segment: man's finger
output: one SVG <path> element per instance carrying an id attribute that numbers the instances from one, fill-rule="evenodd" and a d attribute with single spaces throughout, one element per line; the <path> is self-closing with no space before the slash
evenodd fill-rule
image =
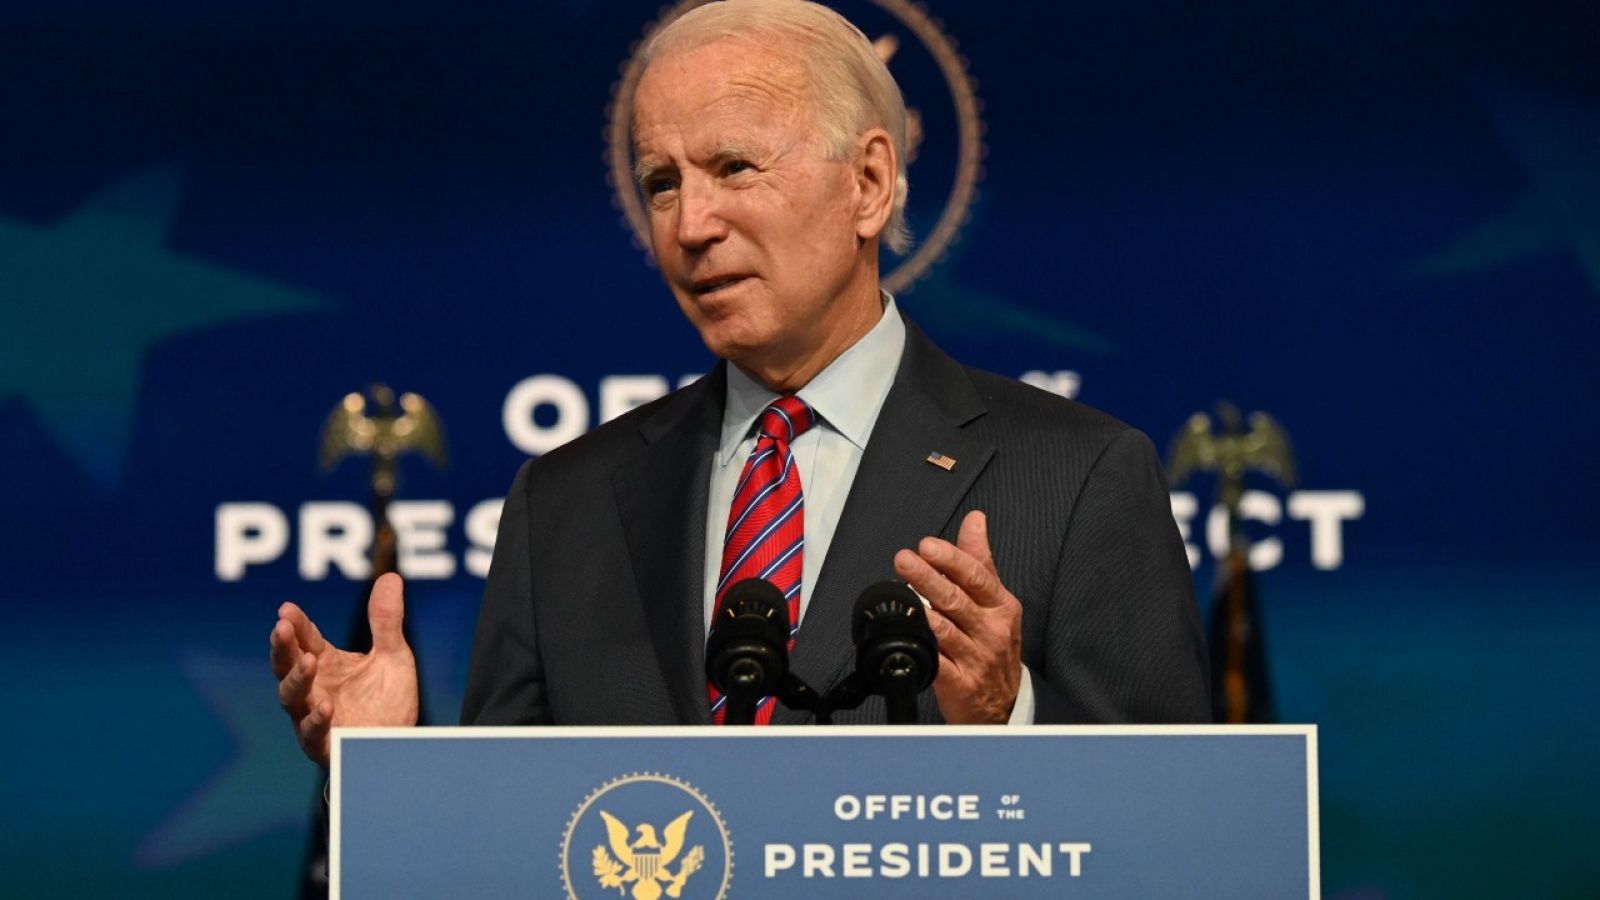
<path id="1" fill-rule="evenodd" d="M 956 546 L 971 556 L 998 579 L 997 570 L 994 563 L 988 539 L 987 522 L 986 514 L 979 510 L 972 510 L 965 516 L 959 531 Z"/>
<path id="2" fill-rule="evenodd" d="M 953 582 L 942 574 L 924 558 L 911 550 L 901 550 L 894 557 L 895 572 L 912 587 L 919 595 L 927 600 L 932 608 L 941 612 L 964 630 L 970 625 L 971 617 L 976 608 L 971 599 Z"/>
<path id="3" fill-rule="evenodd" d="M 935 636 L 940 655 L 956 659 L 970 659 L 977 650 L 977 645 L 973 638 L 962 630 L 957 623 L 935 609 L 927 609 L 926 614 L 930 629 Z"/>
<path id="4" fill-rule="evenodd" d="M 304 612 L 293 602 L 285 602 L 279 609 L 280 618 L 289 621 L 294 630 L 296 638 L 302 650 L 315 654 L 321 654 L 328 644 L 316 626 Z"/>
<path id="5" fill-rule="evenodd" d="M 993 570 L 962 549 L 941 539 L 929 537 L 922 540 L 918 546 L 919 555 L 958 587 L 977 605 L 987 607 L 999 606 L 1004 602 L 1005 592 Z"/>
<path id="6" fill-rule="evenodd" d="M 332 717 L 332 704 L 325 701 L 311 711 L 300 721 L 297 729 L 303 749 L 311 758 L 320 763 L 326 764 L 329 757 L 329 748 L 328 743 Z"/>
<path id="7" fill-rule="evenodd" d="M 297 662 L 279 683 L 278 694 L 280 704 L 295 722 L 300 722 L 309 712 L 310 687 L 315 676 L 316 657 L 303 653 Z"/>
<path id="8" fill-rule="evenodd" d="M 290 671 L 299 655 L 300 650 L 295 639 L 293 626 L 283 619 L 279 619 L 274 625 L 269 639 L 270 649 L 270 658 L 274 677 L 281 681 Z"/>
<path id="9" fill-rule="evenodd" d="M 392 653 L 404 650 L 403 623 L 404 608 L 402 579 L 396 573 L 386 573 L 375 582 L 368 604 L 369 624 L 373 639 L 374 652 Z"/>

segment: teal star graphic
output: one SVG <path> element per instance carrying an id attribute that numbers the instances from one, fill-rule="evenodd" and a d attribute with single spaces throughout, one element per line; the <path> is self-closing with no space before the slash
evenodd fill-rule
<path id="1" fill-rule="evenodd" d="M 0 331 L 0 397 L 21 395 L 82 468 L 108 489 L 116 484 L 127 446 L 141 360 L 149 346 L 164 337 L 227 321 L 322 307 L 320 297 L 169 251 L 164 246 L 179 196 L 177 171 L 169 166 L 139 172 L 117 183 L 50 227 L 0 218 L 0 297 L 4 298 L 4 321 Z"/>
<path id="2" fill-rule="evenodd" d="M 992 337 L 1026 337 L 1068 350 L 1099 354 L 1113 353 L 1117 346 L 1109 339 L 1093 332 L 1073 326 L 1054 317 L 1008 302 L 988 293 L 960 286 L 943 273 L 935 273 L 916 285 L 915 294 L 905 302 L 922 323 L 935 330 L 948 333 Z"/>
<path id="3" fill-rule="evenodd" d="M 277 705 L 273 679 L 264 657 L 246 660 L 229 658 L 207 650 L 186 652 L 180 663 L 184 674 L 228 732 L 235 749 L 234 757 L 195 789 L 164 821 L 144 837 L 134 852 L 135 863 L 148 868 L 162 868 L 186 862 L 273 831 L 305 826 L 314 796 L 315 767 L 299 754 L 288 719 Z"/>
<path id="4" fill-rule="evenodd" d="M 221 767 L 204 778 L 141 840 L 133 855 L 137 865 L 155 869 L 180 865 L 277 831 L 305 828 L 313 808 L 318 771 L 299 751 L 290 722 L 277 703 L 276 686 L 264 650 L 258 658 L 241 658 L 201 649 L 188 649 L 178 659 L 181 671 L 228 734 L 234 751 Z M 474 592 L 440 595 L 419 603 L 414 597 L 407 614 L 415 616 L 418 632 L 427 635 L 420 648 L 426 705 L 433 710 L 459 709 L 461 697 L 444 676 L 429 677 L 427 673 L 461 671 L 476 607 Z"/>
<path id="5" fill-rule="evenodd" d="M 1475 228 L 1450 245 L 1412 266 L 1412 273 L 1427 276 L 1453 276 L 1486 269 L 1537 254 L 1570 251 L 1582 267 L 1595 294 L 1600 297 L 1600 113 L 1551 97 L 1500 90 L 1488 93 L 1489 103 L 1501 135 L 1531 180 L 1527 190 L 1506 213 Z"/>

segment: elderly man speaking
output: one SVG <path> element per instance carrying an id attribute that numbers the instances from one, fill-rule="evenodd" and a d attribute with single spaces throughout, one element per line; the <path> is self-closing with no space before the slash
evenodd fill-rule
<path id="1" fill-rule="evenodd" d="M 1195 722 L 1209 719 L 1205 658 L 1186 560 L 1153 449 L 1146 437 L 1107 416 L 1007 378 L 959 366 L 906 319 L 879 286 L 879 244 L 904 250 L 906 112 L 897 86 L 863 34 L 828 8 L 801 0 L 727 0 L 693 9 L 653 38 L 633 101 L 633 146 L 655 259 L 676 302 L 721 363 L 702 380 L 524 465 L 507 497 L 481 611 L 462 724 L 708 724 L 720 721 L 720 699 L 704 678 L 705 631 L 728 585 L 750 575 L 768 578 L 787 596 L 795 622 L 792 670 L 823 692 L 849 671 L 851 603 L 866 584 L 899 577 L 925 598 L 942 659 L 923 716 L 953 723 Z M 418 709 L 414 660 L 401 635 L 402 583 L 390 574 L 377 581 L 368 606 L 375 646 L 369 655 L 337 650 L 295 604 L 284 604 L 270 640 L 281 700 L 309 757 L 326 764 L 332 725 L 414 725 Z M 757 721 L 801 724 L 809 716 L 765 701 Z M 883 722 L 884 706 L 870 703 L 839 721 Z"/>

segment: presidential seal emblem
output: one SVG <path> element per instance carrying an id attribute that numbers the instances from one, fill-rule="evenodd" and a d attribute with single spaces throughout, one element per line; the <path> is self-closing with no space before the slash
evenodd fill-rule
<path id="1" fill-rule="evenodd" d="M 726 827 L 714 805 L 693 786 L 675 777 L 657 773 L 636 773 L 610 781 L 589 795 L 573 814 L 564 835 L 560 857 L 562 878 L 567 896 L 573 900 L 613 896 L 637 900 L 725 898 L 732 875 L 732 848 Z"/>
<path id="2" fill-rule="evenodd" d="M 983 131 L 979 100 L 965 62 L 940 24 L 913 0 L 860 0 L 830 4 L 865 33 L 900 85 L 907 107 L 908 214 L 916 244 L 903 259 L 885 251 L 880 263 L 883 287 L 892 293 L 905 291 L 932 268 L 957 238 L 970 213 L 982 173 Z M 657 31 L 706 0 L 679 0 L 650 24 L 621 67 L 621 78 L 614 86 L 604 134 L 608 184 L 638 247 L 648 252 L 649 236 L 645 205 L 634 180 L 631 141 L 632 97 L 643 70 L 640 53 Z"/>

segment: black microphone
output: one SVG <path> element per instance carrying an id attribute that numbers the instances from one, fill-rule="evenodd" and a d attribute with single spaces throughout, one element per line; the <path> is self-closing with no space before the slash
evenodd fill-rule
<path id="1" fill-rule="evenodd" d="M 753 725 L 756 707 L 762 697 L 779 694 L 789 671 L 787 649 L 790 627 L 787 601 L 775 586 L 764 580 L 752 578 L 737 582 L 729 589 L 711 626 L 706 648 L 706 677 L 725 697 L 725 725 Z"/>
<path id="2" fill-rule="evenodd" d="M 856 676 L 860 679 L 867 692 L 884 696 L 888 707 L 888 719 L 891 724 L 913 724 L 917 722 L 916 696 L 931 684 L 938 670 L 939 657 L 936 639 L 930 629 L 921 599 L 904 582 L 884 581 L 868 587 L 856 600 L 852 621 L 852 637 L 857 647 Z"/>

